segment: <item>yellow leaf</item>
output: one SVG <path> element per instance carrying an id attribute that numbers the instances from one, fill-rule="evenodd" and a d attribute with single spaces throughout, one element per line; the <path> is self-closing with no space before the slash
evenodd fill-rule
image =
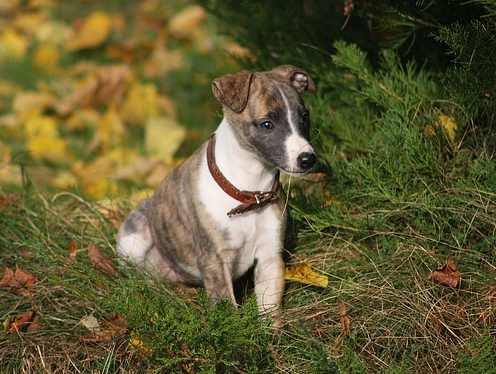
<path id="1" fill-rule="evenodd" d="M 19 59 L 25 56 L 27 51 L 28 43 L 26 37 L 18 33 L 14 29 L 6 28 L 0 35 L 0 58 L 4 57 L 9 58 Z"/>
<path id="2" fill-rule="evenodd" d="M 122 142 L 125 130 L 123 124 L 114 108 L 110 108 L 102 117 L 97 131 L 97 135 L 100 146 L 105 150 L 109 148 L 119 144 Z"/>
<path id="3" fill-rule="evenodd" d="M 135 335 L 130 338 L 130 339 L 128 344 L 131 349 L 138 351 L 144 355 L 148 355 L 152 353 L 152 349 L 145 345 L 145 344 L 139 336 Z"/>
<path id="4" fill-rule="evenodd" d="M 51 20 L 50 22 L 44 22 L 36 31 L 35 37 L 38 41 L 62 47 L 66 45 L 72 34 L 72 29 L 64 23 L 59 21 L 55 21 Z"/>
<path id="5" fill-rule="evenodd" d="M 285 273 L 285 280 L 291 280 L 306 284 L 313 285 L 319 287 L 326 288 L 328 285 L 328 277 L 322 274 L 320 274 L 314 271 L 309 264 L 305 263 L 294 265 L 289 268 L 286 268 Z"/>
<path id="6" fill-rule="evenodd" d="M 46 93 L 30 92 L 19 92 L 15 97 L 13 104 L 13 108 L 16 113 L 24 118 L 26 118 L 36 113 L 40 113 L 49 107 L 53 105 L 55 99 L 50 95 Z"/>
<path id="7" fill-rule="evenodd" d="M 57 70 L 59 60 L 60 56 L 58 49 L 54 45 L 43 43 L 38 46 L 33 55 L 34 63 L 38 68 L 44 70 L 48 72 L 53 72 Z"/>
<path id="8" fill-rule="evenodd" d="M 171 19 L 168 26 L 169 31 L 172 36 L 179 39 L 188 38 L 193 37 L 193 31 L 199 27 L 202 22 L 206 19 L 206 14 L 205 10 L 200 6 L 196 5 L 192 5 L 184 8 Z"/>
<path id="9" fill-rule="evenodd" d="M 76 111 L 68 118 L 67 123 L 67 128 L 72 131 L 79 130 L 87 128 L 97 128 L 99 122 L 101 122 L 101 118 L 100 114 L 96 111 L 92 109 L 85 109 Z"/>
<path id="10" fill-rule="evenodd" d="M 448 138 L 448 140 L 452 143 L 455 141 L 456 133 L 458 126 L 454 119 L 452 117 L 445 115 L 440 115 L 438 118 L 438 124 L 442 129 Z"/>
<path id="11" fill-rule="evenodd" d="M 139 190 L 132 193 L 130 197 L 126 199 L 131 205 L 136 206 L 143 200 L 150 197 L 154 194 L 154 190 L 149 188 Z"/>
<path id="12" fill-rule="evenodd" d="M 25 131 L 28 150 L 35 159 L 59 160 L 67 158 L 66 149 L 66 143 L 59 136 L 57 128 L 57 124 L 54 118 L 37 114 L 30 117 L 25 124 Z"/>
<path id="13" fill-rule="evenodd" d="M 38 12 L 32 12 L 28 13 L 22 12 L 15 17 L 13 24 L 15 28 L 23 31 L 28 34 L 32 35 L 36 32 L 46 19 L 46 15 Z"/>
<path id="14" fill-rule="evenodd" d="M 179 50 L 175 50 L 171 51 L 167 50 L 161 45 L 155 49 L 150 59 L 145 62 L 144 69 L 144 75 L 148 78 L 154 78 L 163 76 L 167 74 L 168 72 L 179 69 L 184 66 L 184 61 L 183 54 Z"/>
<path id="15" fill-rule="evenodd" d="M 64 171 L 55 176 L 51 184 L 55 187 L 61 189 L 66 189 L 74 187 L 77 185 L 77 178 L 71 172 L 67 171 Z"/>
<path id="16" fill-rule="evenodd" d="M 145 147 L 148 154 L 156 156 L 166 162 L 171 162 L 175 153 L 178 149 L 186 135 L 186 130 L 177 124 L 175 120 L 167 117 L 155 117 L 148 120 L 146 124 L 145 135 Z"/>
<path id="17" fill-rule="evenodd" d="M 95 11 L 86 18 L 80 28 L 75 34 L 72 39 L 70 39 L 67 46 L 69 50 L 77 50 L 97 47 L 105 42 L 109 36 L 112 29 L 112 18 L 107 14 L 100 11 Z"/>
<path id="18" fill-rule="evenodd" d="M 0 1 L 0 13 L 9 13 L 15 11 L 16 9 L 20 4 L 21 0 L 4 0 Z"/>
<path id="19" fill-rule="evenodd" d="M 159 115 L 158 100 L 158 95 L 156 87 L 151 84 L 144 84 L 136 83 L 131 86 L 121 109 L 122 118 L 126 123 L 143 126 L 149 118 Z"/>

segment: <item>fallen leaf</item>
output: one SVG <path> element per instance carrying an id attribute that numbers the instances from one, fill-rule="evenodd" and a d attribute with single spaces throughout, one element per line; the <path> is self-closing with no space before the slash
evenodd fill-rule
<path id="1" fill-rule="evenodd" d="M 346 305 L 342 301 L 338 301 L 338 310 L 340 318 L 341 331 L 343 335 L 347 335 L 349 333 L 352 321 L 352 319 L 348 314 Z"/>
<path id="2" fill-rule="evenodd" d="M 126 320 L 122 316 L 116 315 L 110 319 L 103 322 L 103 327 L 99 330 L 89 335 L 79 337 L 81 342 L 88 343 L 93 343 L 106 342 L 111 341 L 114 337 L 122 335 L 126 333 L 128 328 Z"/>
<path id="3" fill-rule="evenodd" d="M 68 247 L 69 253 L 69 254 L 65 261 L 66 264 L 70 264 L 74 262 L 76 258 L 77 254 L 77 244 L 75 240 L 71 240 L 69 244 L 69 249 Z"/>
<path id="4" fill-rule="evenodd" d="M 90 72 L 88 77 L 80 83 L 74 90 L 74 92 L 56 106 L 57 113 L 62 116 L 66 116 L 79 108 L 104 105 L 119 105 L 123 99 L 132 78 L 132 73 L 128 66 L 119 64 L 95 68 Z"/>
<path id="5" fill-rule="evenodd" d="M 155 156 L 166 162 L 171 162 L 175 153 L 183 141 L 186 135 L 186 129 L 178 124 L 174 119 L 166 117 L 154 117 L 156 118 L 151 118 L 147 121 L 145 131 L 145 148 L 148 154 Z"/>
<path id="6" fill-rule="evenodd" d="M 27 144 L 27 147 L 34 159 L 44 159 L 54 161 L 67 158 L 66 143 L 60 136 L 58 132 L 57 123 L 55 119 L 44 115 L 36 114 L 31 116 L 24 125 Z"/>
<path id="7" fill-rule="evenodd" d="M 21 295 L 26 296 L 32 296 L 28 288 L 32 288 L 37 282 L 37 278 L 32 274 L 17 267 L 14 273 L 8 266 L 5 270 L 3 278 L 0 281 L 0 287 L 5 288 L 9 288 L 14 292 Z"/>
<path id="8" fill-rule="evenodd" d="M 89 15 L 86 19 L 84 19 L 72 38 L 68 41 L 67 48 L 72 51 L 77 50 L 98 47 L 106 41 L 112 30 L 112 20 L 106 12 L 96 11 Z"/>
<path id="9" fill-rule="evenodd" d="M 12 194 L 1 195 L 0 198 L 0 209 L 13 205 L 18 202 L 18 197 L 17 195 L 12 193 Z"/>
<path id="10" fill-rule="evenodd" d="M 428 279 L 434 282 L 453 288 L 457 288 L 460 283 L 461 277 L 456 265 L 453 259 L 448 258 L 447 262 L 443 267 L 439 268 L 434 271 L 429 273 Z"/>
<path id="11" fill-rule="evenodd" d="M 186 7 L 174 15 L 174 16 L 170 21 L 168 25 L 168 29 L 171 35 L 176 38 L 181 39 L 186 39 L 191 37 L 193 33 L 200 25 L 206 18 L 206 11 L 200 6 L 196 5 L 192 5 Z"/>
<path id="12" fill-rule="evenodd" d="M 60 54 L 58 49 L 52 44 L 45 43 L 39 45 L 36 49 L 33 54 L 33 59 L 35 66 L 42 70 L 53 73 L 57 70 L 60 58 Z"/>
<path id="13" fill-rule="evenodd" d="M 39 317 L 40 316 L 36 315 L 33 321 L 28 325 L 27 330 L 29 332 L 31 332 L 39 329 L 43 327 L 43 324 L 39 322 Z"/>
<path id="14" fill-rule="evenodd" d="M 25 247 L 21 247 L 21 249 L 19 251 L 19 255 L 22 257 L 27 258 L 31 258 L 33 257 L 33 253 L 28 249 Z"/>
<path id="15" fill-rule="evenodd" d="M 121 118 L 127 123 L 134 125 L 139 125 L 143 126 L 149 118 L 159 116 L 159 109 L 158 102 L 159 96 L 156 87 L 152 84 L 147 84 L 135 83 L 130 87 L 121 109 Z"/>
<path id="16" fill-rule="evenodd" d="M 305 263 L 294 265 L 289 268 L 286 268 L 285 273 L 285 280 L 291 280 L 306 284 L 313 285 L 319 287 L 326 288 L 328 285 L 328 277 L 324 275 L 318 273 L 313 270 L 309 264 Z"/>
<path id="17" fill-rule="evenodd" d="M 14 272 L 9 268 L 7 267 L 5 270 L 3 277 L 0 281 L 0 287 L 8 287 L 17 286 L 17 282 L 15 280 Z"/>
<path id="18" fill-rule="evenodd" d="M 104 152 L 111 148 L 116 146 L 121 143 L 124 137 L 125 131 L 124 126 L 117 112 L 114 108 L 109 108 L 105 114 L 101 117 L 96 133 L 96 139 L 95 141 L 98 146 Z"/>
<path id="19" fill-rule="evenodd" d="M 100 325 L 97 319 L 92 315 L 86 315 L 81 318 L 79 322 L 80 324 L 93 333 L 100 331 Z"/>
<path id="20" fill-rule="evenodd" d="M 456 135 L 456 131 L 458 127 L 457 123 L 455 121 L 452 117 L 445 115 L 440 115 L 438 118 L 438 126 L 442 128 L 443 131 L 446 135 L 450 143 L 454 143 Z"/>
<path id="21" fill-rule="evenodd" d="M 28 328 L 31 323 L 32 323 L 34 318 L 35 318 L 36 313 L 32 310 L 26 312 L 15 317 L 14 318 L 14 319 L 9 321 L 8 326 L 8 333 L 20 332 L 21 331 Z"/>
<path id="22" fill-rule="evenodd" d="M 167 50 L 160 44 L 154 51 L 150 59 L 146 60 L 145 64 L 143 69 L 145 77 L 150 78 L 155 78 L 163 76 L 172 71 L 179 69 L 184 66 L 184 58 L 183 53 L 177 50 Z"/>
<path id="23" fill-rule="evenodd" d="M 100 251 L 96 246 L 92 244 L 88 249 L 88 255 L 91 262 L 94 267 L 112 276 L 116 276 L 117 272 L 114 268 L 110 259 L 102 255 Z"/>
<path id="24" fill-rule="evenodd" d="M 5 28 L 0 34 L 0 44 L 2 47 L 0 50 L 0 60 L 3 58 L 15 59 L 19 59 L 25 56 L 28 46 L 28 41 L 25 36 L 10 28 Z"/>
<path id="25" fill-rule="evenodd" d="M 37 279 L 32 273 L 25 271 L 20 268 L 17 267 L 15 273 L 15 278 L 18 283 L 19 283 L 21 287 L 25 287 L 28 288 L 33 287 L 35 283 L 36 284 L 38 280 Z"/>
<path id="26" fill-rule="evenodd" d="M 128 347 L 132 349 L 137 351 L 146 356 L 150 355 L 152 353 L 152 349 L 147 346 L 139 336 L 135 335 L 130 338 L 128 345 Z"/>

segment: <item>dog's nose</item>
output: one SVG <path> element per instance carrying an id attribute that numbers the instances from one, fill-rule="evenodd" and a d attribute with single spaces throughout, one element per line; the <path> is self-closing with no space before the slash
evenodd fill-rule
<path id="1" fill-rule="evenodd" d="M 305 171 L 309 169 L 314 165 L 316 161 L 316 157 L 314 153 L 306 152 L 300 154 L 297 158 L 298 167 Z"/>

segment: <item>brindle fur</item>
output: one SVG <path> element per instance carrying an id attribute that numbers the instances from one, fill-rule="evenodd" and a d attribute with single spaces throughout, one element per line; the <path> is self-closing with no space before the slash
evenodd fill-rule
<path id="1" fill-rule="evenodd" d="M 233 301 L 232 279 L 240 275 L 236 270 L 238 253 L 244 248 L 229 248 L 225 245 L 228 233 L 215 225 L 199 196 L 198 170 L 206 155 L 206 142 L 189 158 L 180 166 L 171 172 L 160 184 L 152 197 L 142 202 L 137 209 L 130 213 L 119 232 L 119 241 L 132 233 L 140 233 L 148 246 L 140 264 L 172 282 L 204 286 L 211 298 L 227 298 Z M 293 122 L 298 123 L 302 128 L 309 125 L 302 122 L 304 105 L 300 96 L 302 83 L 294 81 L 294 73 L 306 74 L 302 70 L 292 67 L 284 66 L 268 72 L 251 73 L 243 72 L 238 75 L 229 75 L 214 81 L 213 88 L 214 94 L 223 105 L 225 117 L 231 126 L 240 145 L 257 156 L 261 162 L 272 167 L 287 168 L 284 150 L 279 143 L 288 136 L 290 130 L 282 92 L 292 107 L 298 108 L 298 118 L 293 118 Z M 253 124 L 267 118 L 276 124 L 275 129 L 278 133 L 269 140 L 263 137 Z M 282 221 L 280 242 L 283 243 L 286 220 L 283 207 L 283 200 L 262 209 L 277 209 Z M 313 89 L 314 85 L 308 76 L 307 89 Z M 283 279 L 277 279 L 276 282 L 283 282 Z M 307 133 L 305 129 L 300 130 Z"/>

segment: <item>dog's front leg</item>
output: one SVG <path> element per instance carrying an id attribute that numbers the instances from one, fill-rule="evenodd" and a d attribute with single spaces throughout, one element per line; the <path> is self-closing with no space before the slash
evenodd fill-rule
<path id="1" fill-rule="evenodd" d="M 208 295 L 214 302 L 223 299 L 227 299 L 231 301 L 233 305 L 237 305 L 234 294 L 232 276 L 228 263 L 222 260 L 217 253 L 209 253 L 199 259 L 199 266 L 202 276 L 203 283 Z"/>
<path id="2" fill-rule="evenodd" d="M 264 256 L 257 258 L 257 262 L 255 268 L 255 290 L 257 301 L 257 303 L 260 313 L 264 314 L 268 313 L 277 316 L 282 300 L 284 289 L 284 263 L 281 254 L 274 254 L 271 256 Z"/>

